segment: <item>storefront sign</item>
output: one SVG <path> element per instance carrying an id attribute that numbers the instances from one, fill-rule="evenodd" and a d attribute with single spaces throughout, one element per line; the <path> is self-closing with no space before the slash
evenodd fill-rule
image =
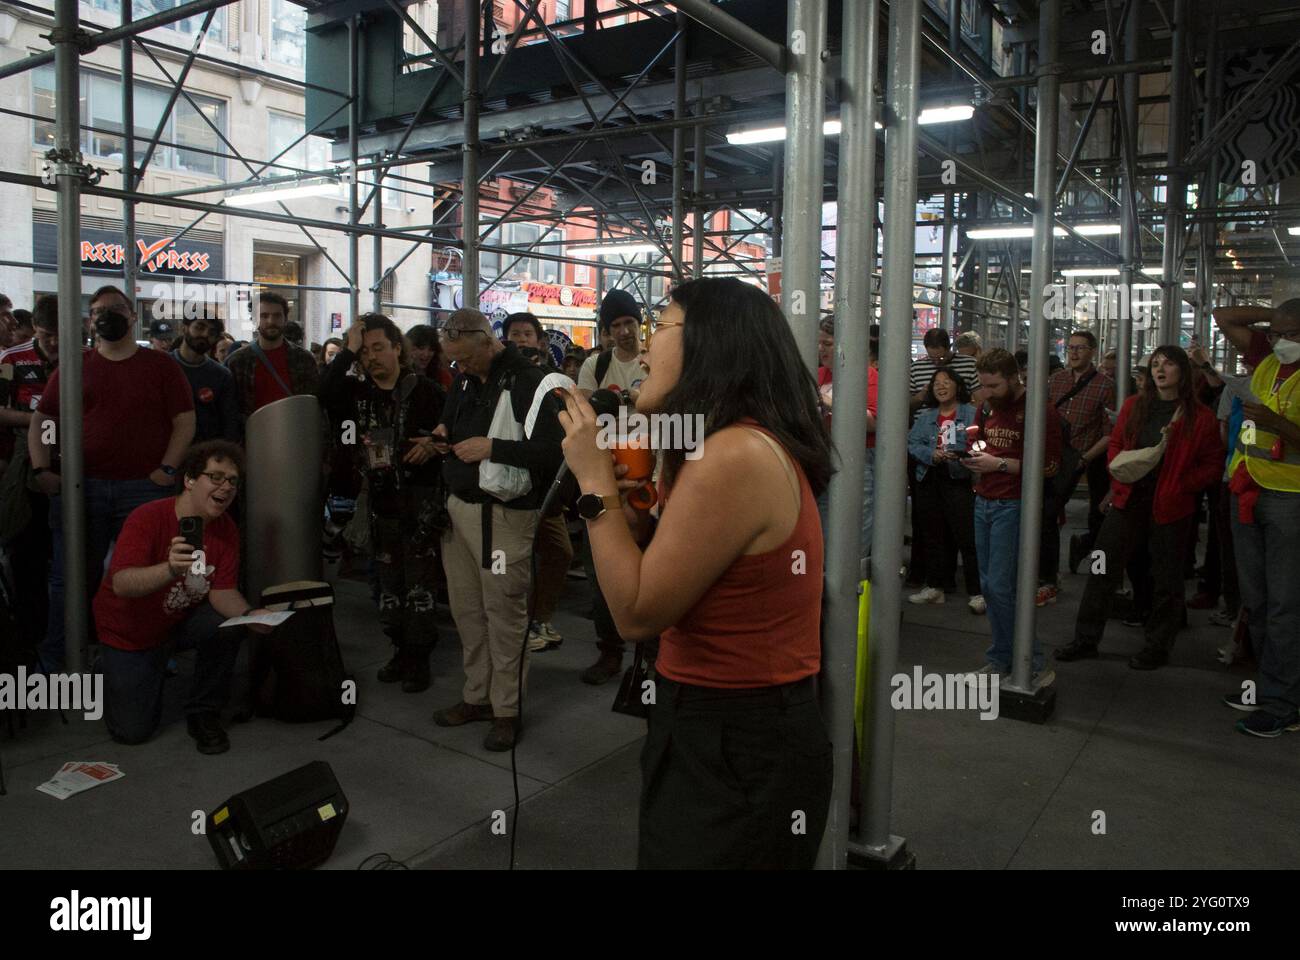
<path id="1" fill-rule="evenodd" d="M 224 265 L 222 245 L 183 238 L 174 242 L 174 235 L 166 236 L 154 232 L 142 234 L 134 242 L 142 276 L 147 273 L 222 278 Z M 126 252 L 121 233 L 89 227 L 80 230 L 80 257 L 83 269 L 92 273 L 121 274 Z M 33 223 L 33 243 L 34 259 L 41 263 L 56 263 L 58 259 L 57 228 L 55 224 Z"/>
<path id="2" fill-rule="evenodd" d="M 538 306 L 558 306 L 583 310 L 595 311 L 598 304 L 597 292 L 592 288 L 543 283 L 534 281 L 524 281 L 521 285 L 526 292 L 530 308 Z"/>

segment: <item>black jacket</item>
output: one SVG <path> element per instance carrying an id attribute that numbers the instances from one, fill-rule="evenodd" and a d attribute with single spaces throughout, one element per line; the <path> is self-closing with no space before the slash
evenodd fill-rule
<path id="1" fill-rule="evenodd" d="M 509 386 L 512 406 L 517 422 L 524 425 L 537 388 L 546 373 L 522 357 L 514 345 L 509 343 L 494 360 L 485 382 L 463 372 L 457 375 L 450 388 L 441 421 L 447 428 L 450 443 L 487 435 L 501 390 Z M 491 459 L 497 463 L 529 469 L 533 487 L 528 494 L 503 504 L 507 509 L 539 509 L 563 459 L 560 443 L 565 436 L 557 417 L 563 401 L 549 395 L 543 402 L 538 414 L 531 439 L 512 441 L 494 439 Z M 497 502 L 479 487 L 479 463 L 464 463 L 450 453 L 443 462 L 443 479 L 449 491 L 468 503 Z"/>

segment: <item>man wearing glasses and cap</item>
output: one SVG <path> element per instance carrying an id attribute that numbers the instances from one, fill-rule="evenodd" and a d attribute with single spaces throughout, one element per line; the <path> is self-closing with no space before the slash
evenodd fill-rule
<path id="1" fill-rule="evenodd" d="M 1248 714 L 1236 723 L 1238 731 L 1261 737 L 1279 737 L 1283 732 L 1300 730 L 1300 590 L 1296 586 L 1296 571 L 1300 566 L 1300 299 L 1291 299 L 1276 308 L 1222 307 L 1214 311 L 1215 324 L 1255 370 L 1249 385 L 1255 401 L 1243 403 L 1244 419 L 1238 436 L 1229 438 L 1235 449 L 1228 466 L 1232 529 L 1242 603 L 1259 669 L 1257 696 L 1247 697 L 1240 690 L 1226 695 L 1224 703 Z M 1252 327 L 1267 322 L 1266 330 Z"/>
<path id="2" fill-rule="evenodd" d="M 463 647 L 466 680 L 460 702 L 434 713 L 439 726 L 457 726 L 474 721 L 493 721 L 483 746 L 491 751 L 508 751 L 519 738 L 520 660 L 528 627 L 533 543 L 543 501 L 561 463 L 563 431 L 557 420 L 560 401 L 537 390 L 546 374 L 524 358 L 513 343 L 504 343 L 494 335 L 489 320 L 477 310 L 466 308 L 453 312 L 442 331 L 446 355 L 457 370 L 438 426 L 433 432 L 436 453 L 445 454 L 443 468 L 451 525 L 442 542 L 450 604 Z M 481 465 L 486 461 L 527 471 L 528 489 L 507 498 L 491 493 L 481 485 Z M 499 407 L 520 427 L 521 440 L 489 437 Z"/>

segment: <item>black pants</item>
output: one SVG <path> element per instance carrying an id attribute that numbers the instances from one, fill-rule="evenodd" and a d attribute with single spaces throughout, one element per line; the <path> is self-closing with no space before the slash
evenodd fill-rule
<path id="1" fill-rule="evenodd" d="M 915 459 L 909 456 L 907 460 L 907 471 L 909 492 L 912 501 L 911 524 L 911 549 L 908 576 L 909 581 L 924 579 L 928 566 L 927 552 L 928 548 L 919 500 L 919 484 L 916 478 Z"/>
<path id="2" fill-rule="evenodd" d="M 827 822 L 832 780 L 832 748 L 819 714 L 812 677 L 787 685 L 746 690 L 723 690 L 683 685 L 659 676 L 649 719 L 649 733 L 641 755 L 642 780 L 638 866 L 642 869 L 811 869 Z"/>
<path id="3" fill-rule="evenodd" d="M 942 590 L 955 579 L 957 554 L 960 549 L 966 591 L 971 597 L 981 593 L 979 570 L 974 539 L 974 496 L 969 479 L 954 479 L 945 466 L 932 466 L 917 484 L 917 510 L 924 524 L 923 538 L 926 542 L 926 586 Z"/>
<path id="4" fill-rule="evenodd" d="M 621 656 L 627 646 L 615 624 L 598 582 L 592 557 L 590 543 L 584 532 L 584 539 L 581 558 L 592 591 L 594 627 L 597 635 L 597 647 L 604 654 L 616 654 Z"/>
<path id="5" fill-rule="evenodd" d="M 220 630 L 219 625 L 225 618 L 207 603 L 193 609 L 186 619 L 174 628 L 168 640 L 156 647 L 139 651 L 120 650 L 106 645 L 100 646 L 100 667 L 104 676 L 104 719 L 110 733 L 116 742 L 133 745 L 147 742 L 161 723 L 166 664 L 174 651 L 197 649 L 191 689 L 184 708 L 187 715 L 221 711 L 230 698 L 231 681 L 240 643 L 241 629 Z"/>
<path id="6" fill-rule="evenodd" d="M 48 583 L 52 546 L 51 530 L 48 521 L 49 507 L 48 498 L 41 494 L 28 492 L 32 515 L 26 527 L 5 545 L 12 562 L 14 594 L 13 603 L 18 626 L 21 649 L 34 654 L 44 641 L 48 619 Z"/>
<path id="7" fill-rule="evenodd" d="M 1087 551 L 1090 551 L 1098 536 L 1105 516 L 1100 509 L 1100 504 L 1110 490 L 1111 478 L 1109 473 L 1107 455 L 1103 452 L 1088 464 L 1085 474 L 1089 491 L 1088 533 L 1085 543 Z"/>
<path id="8" fill-rule="evenodd" d="M 1145 498 L 1132 498 L 1123 509 L 1112 507 L 1105 516 L 1095 549 L 1102 552 L 1105 563 L 1104 573 L 1093 573 L 1091 566 L 1075 624 L 1075 642 L 1093 647 L 1100 644 L 1116 590 L 1120 586 L 1126 565 L 1134 552 L 1149 550 L 1151 561 L 1151 595 L 1149 612 L 1144 627 L 1147 644 L 1168 653 L 1183 622 L 1185 600 L 1181 561 L 1194 520 L 1194 515 L 1169 524 L 1156 524 L 1152 518 L 1152 503 L 1149 495 Z M 1139 597 L 1139 585 L 1135 582 L 1135 603 L 1141 612 L 1143 598 Z"/>
<path id="9" fill-rule="evenodd" d="M 1222 598 L 1228 614 L 1235 617 L 1241 606 L 1241 598 L 1236 563 L 1234 540 L 1231 525 L 1231 508 L 1232 498 L 1225 483 L 1220 483 L 1214 506 L 1214 514 L 1210 521 L 1216 526 Z"/>
<path id="10" fill-rule="evenodd" d="M 420 487 L 408 487 L 398 492 L 382 514 L 372 508 L 371 526 L 379 594 L 380 619 L 384 630 L 401 652 L 411 656 L 427 656 L 438 640 L 435 609 L 437 556 L 440 532 L 436 524 L 440 492 Z"/>
<path id="11" fill-rule="evenodd" d="M 1053 481 L 1044 482 L 1042 518 L 1040 536 L 1039 583 L 1054 585 L 1059 571 L 1060 549 L 1060 528 L 1058 521 L 1061 503 L 1056 494 Z"/>

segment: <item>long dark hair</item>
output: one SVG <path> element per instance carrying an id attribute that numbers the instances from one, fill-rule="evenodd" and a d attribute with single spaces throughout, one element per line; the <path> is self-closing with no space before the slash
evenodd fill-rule
<path id="1" fill-rule="evenodd" d="M 440 366 L 442 351 L 440 340 L 437 330 L 428 324 L 419 324 L 408 330 L 406 335 L 411 346 L 417 348 L 432 348 L 433 353 L 427 368 L 418 372 L 433 379 Z"/>
<path id="2" fill-rule="evenodd" d="M 774 434 L 803 469 L 815 495 L 827 486 L 832 470 L 830 437 L 819 413 L 816 380 L 803 363 L 787 321 L 772 299 L 758 288 L 734 278 L 705 278 L 689 281 L 673 289 L 671 299 L 681 306 L 689 321 L 683 327 L 682 371 L 678 382 L 665 399 L 663 412 L 685 416 L 705 415 L 705 437 L 748 417 Z M 685 460 L 684 450 L 669 450 L 665 456 L 665 478 L 670 485 Z"/>
<path id="3" fill-rule="evenodd" d="M 1175 429 L 1191 430 L 1195 418 L 1197 405 L 1190 361 L 1185 351 L 1177 345 L 1161 345 L 1151 353 L 1151 362 L 1159 355 L 1175 363 L 1180 371 L 1177 400 L 1182 411 L 1182 426 Z M 1158 396 L 1153 377 L 1148 369 L 1143 390 L 1138 394 L 1126 426 L 1125 438 L 1128 443 L 1135 442 L 1150 411 L 1152 404 Z"/>
<path id="4" fill-rule="evenodd" d="M 970 392 L 963 378 L 952 365 L 946 364 L 937 368 L 932 376 L 926 392 L 925 405 L 937 408 L 940 404 L 934 392 L 934 383 L 938 376 L 942 374 L 947 376 L 955 385 L 955 399 L 958 404 L 966 404 L 971 402 Z"/>

